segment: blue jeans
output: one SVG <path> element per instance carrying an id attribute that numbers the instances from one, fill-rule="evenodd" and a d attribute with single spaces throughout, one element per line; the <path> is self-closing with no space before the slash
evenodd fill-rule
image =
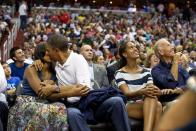
<path id="1" fill-rule="evenodd" d="M 124 102 L 123 102 L 122 98 L 118 97 L 112 97 L 104 101 L 96 111 L 94 114 L 95 114 L 95 118 L 100 122 L 111 121 L 111 122 L 116 130 L 117 131 L 129 131 L 131 130 L 129 126 L 128 117 L 128 115 L 126 111 Z M 88 124 L 84 118 L 84 116 L 78 108 L 77 108 L 72 107 L 68 108 L 68 123 L 70 127 L 71 131 L 90 131 L 90 129 L 87 124 Z"/>

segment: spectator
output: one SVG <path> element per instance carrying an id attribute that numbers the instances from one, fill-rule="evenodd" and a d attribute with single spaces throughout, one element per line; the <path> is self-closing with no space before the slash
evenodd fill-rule
<path id="1" fill-rule="evenodd" d="M 145 65 L 145 67 L 151 69 L 159 63 L 159 57 L 158 59 L 154 52 L 149 54 L 148 54 Z"/>
<path id="2" fill-rule="evenodd" d="M 11 96 L 15 94 L 16 92 L 16 88 L 19 86 L 20 82 L 20 78 L 18 77 L 11 77 L 11 69 L 7 63 L 3 63 L 2 66 L 4 70 L 7 81 L 7 94 Z"/>
<path id="3" fill-rule="evenodd" d="M 191 51 L 190 54 L 190 67 L 192 68 L 196 68 L 196 52 L 195 51 Z"/>
<path id="4" fill-rule="evenodd" d="M 187 71 L 180 66 L 179 67 L 179 62 L 181 53 L 179 52 L 175 54 L 174 51 L 174 47 L 165 39 L 161 39 L 157 41 L 155 45 L 155 53 L 156 55 L 160 60 L 159 64 L 152 69 L 152 75 L 154 83 L 154 84 L 162 90 L 162 95 L 160 98 L 161 102 L 167 102 L 175 100 L 178 95 L 182 94 L 184 89 L 185 89 L 186 83 L 187 78 L 188 80 L 189 75 Z"/>
<path id="5" fill-rule="evenodd" d="M 24 30 L 25 28 L 26 30 L 27 22 L 27 5 L 25 1 L 23 0 L 19 8 L 20 24 L 20 29 Z"/>
<path id="6" fill-rule="evenodd" d="M 80 52 L 84 57 L 88 63 L 89 67 L 90 74 L 91 80 L 91 86 L 95 89 L 101 88 L 102 87 L 108 87 L 109 85 L 108 79 L 107 77 L 107 73 L 105 67 L 97 64 L 95 63 L 93 63 L 93 56 L 92 47 L 89 45 L 84 45 L 81 47 L 81 51 Z"/>
<path id="7" fill-rule="evenodd" d="M 104 59 L 103 55 L 97 55 L 99 56 L 95 56 L 94 61 L 95 63 L 103 66 L 104 68 L 105 66 L 105 57 Z"/>
<path id="8" fill-rule="evenodd" d="M 189 64 L 190 63 L 189 60 L 190 62 L 188 54 L 182 54 L 180 60 L 180 64 L 182 67 L 183 68 L 188 72 L 192 69 Z"/>
<path id="9" fill-rule="evenodd" d="M 11 69 L 11 76 L 14 77 L 19 77 L 21 81 L 22 79 L 23 81 L 24 70 L 25 72 L 25 70 L 29 64 L 25 63 L 24 64 L 25 58 L 25 57 L 24 53 L 22 49 L 18 47 L 13 47 L 10 51 L 10 57 L 14 62 L 15 63 L 10 63 L 9 65 Z"/>
<path id="10" fill-rule="evenodd" d="M 121 69 L 116 72 L 115 77 L 116 82 L 119 89 L 125 94 L 129 101 L 126 105 L 127 110 L 128 114 L 129 117 L 139 119 L 144 119 L 144 131 L 152 131 L 155 127 L 162 113 L 162 106 L 158 100 L 157 99 L 157 98 L 160 94 L 160 90 L 155 86 L 153 84 L 152 78 L 149 70 L 147 70 L 143 68 L 138 65 L 137 60 L 139 57 L 139 52 L 136 46 L 133 42 L 126 42 L 121 45 L 119 49 L 119 53 L 121 57 L 125 64 Z"/>

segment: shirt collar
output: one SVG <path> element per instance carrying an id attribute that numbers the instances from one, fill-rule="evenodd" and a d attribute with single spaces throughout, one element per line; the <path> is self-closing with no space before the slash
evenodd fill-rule
<path id="1" fill-rule="evenodd" d="M 63 65 L 61 65 L 58 61 L 56 64 L 58 67 L 63 68 L 70 65 L 71 63 L 71 59 L 73 56 L 73 51 L 71 51 L 69 56 Z"/>
<path id="2" fill-rule="evenodd" d="M 162 66 L 167 68 L 170 69 L 172 65 L 171 63 L 167 63 L 161 60 L 160 59 L 160 63 Z"/>

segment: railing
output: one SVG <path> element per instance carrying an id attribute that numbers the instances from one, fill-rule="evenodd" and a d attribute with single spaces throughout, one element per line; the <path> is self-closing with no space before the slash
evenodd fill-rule
<path id="1" fill-rule="evenodd" d="M 107 13 L 110 12 L 116 14 L 121 14 L 134 13 L 127 10 L 129 9 L 125 10 L 116 10 L 102 9 L 95 9 L 87 8 L 83 9 L 85 8 L 80 8 L 66 7 L 45 7 L 39 6 L 41 7 L 33 7 L 33 9 L 42 10 L 47 10 L 45 9 L 50 10 L 67 10 L 75 12 L 103 12 Z M 136 12 L 139 13 L 144 13 L 146 12 L 138 11 Z M 135 10 L 137 9 L 132 9 Z"/>

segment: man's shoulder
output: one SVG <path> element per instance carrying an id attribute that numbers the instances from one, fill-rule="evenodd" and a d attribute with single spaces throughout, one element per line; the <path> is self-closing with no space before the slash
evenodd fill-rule
<path id="1" fill-rule="evenodd" d="M 166 71 L 164 70 L 168 68 L 165 67 L 159 63 L 160 64 L 158 64 L 152 68 L 151 72 L 152 74 L 158 71 L 161 72 L 162 71 Z"/>

